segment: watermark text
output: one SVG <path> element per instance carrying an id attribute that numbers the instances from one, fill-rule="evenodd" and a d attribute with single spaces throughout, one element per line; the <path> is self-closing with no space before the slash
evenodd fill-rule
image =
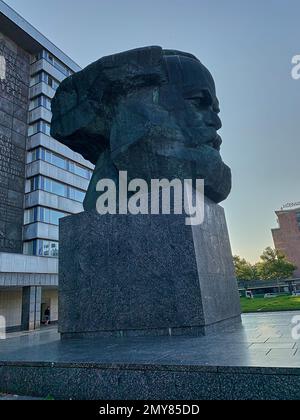
<path id="1" fill-rule="evenodd" d="M 292 317 L 292 324 L 295 326 L 292 329 L 292 336 L 293 340 L 300 340 L 300 315 L 299 315 Z"/>
<path id="2" fill-rule="evenodd" d="M 133 179 L 128 184 L 128 175 L 126 171 L 119 172 L 119 182 L 118 189 L 113 179 L 101 179 L 97 184 L 96 191 L 101 193 L 97 200 L 96 205 L 97 212 L 101 215 L 109 214 L 114 215 L 118 214 L 123 215 L 131 214 L 134 215 L 157 215 L 186 214 L 185 224 L 194 226 L 202 224 L 204 220 L 204 180 L 200 180 L 184 179 L 186 180 L 175 179 L 171 181 L 164 179 L 160 180 L 156 179 L 151 180 L 150 186 L 145 180 L 139 179 Z"/>
<path id="3" fill-rule="evenodd" d="M 295 55 L 294 57 L 293 55 L 292 62 L 293 66 L 291 74 L 293 79 L 295 80 L 299 80 L 300 78 L 300 55 Z"/>
<path id="4" fill-rule="evenodd" d="M 0 340 L 5 340 L 6 338 L 6 320 L 4 316 L 0 316 Z"/>

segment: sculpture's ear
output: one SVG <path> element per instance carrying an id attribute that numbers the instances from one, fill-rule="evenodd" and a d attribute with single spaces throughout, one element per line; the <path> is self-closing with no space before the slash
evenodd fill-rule
<path id="1" fill-rule="evenodd" d="M 92 64 L 85 69 L 62 82 L 57 91 L 52 103 L 52 109 L 53 115 L 51 129 L 51 135 L 58 140 L 93 163 L 97 161 L 100 154 L 109 147 L 110 130 L 112 121 L 114 117 L 114 109 L 119 97 L 127 94 L 133 90 L 149 86 L 162 85 L 167 79 L 163 56 L 163 51 L 161 47 L 153 46 L 133 50 L 126 52 L 105 57 Z"/>

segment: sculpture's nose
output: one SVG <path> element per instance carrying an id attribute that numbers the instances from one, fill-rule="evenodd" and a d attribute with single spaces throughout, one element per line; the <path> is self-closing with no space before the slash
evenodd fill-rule
<path id="1" fill-rule="evenodd" d="M 212 110 L 209 112 L 208 113 L 206 121 L 206 125 L 209 127 L 214 127 L 217 131 L 222 128 L 222 124 L 221 120 L 218 115 L 215 111 Z"/>

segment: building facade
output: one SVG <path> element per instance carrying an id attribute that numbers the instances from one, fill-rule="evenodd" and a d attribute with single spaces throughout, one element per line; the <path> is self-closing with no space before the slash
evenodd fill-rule
<path id="1" fill-rule="evenodd" d="M 38 328 L 43 320 L 45 308 L 50 307 L 52 321 L 57 321 L 58 253 L 59 245 L 58 224 L 60 218 L 82 211 L 82 204 L 92 173 L 93 165 L 86 161 L 80 156 L 50 137 L 51 101 L 59 84 L 67 77 L 80 70 L 80 67 L 12 9 L 0 0 L 0 315 L 5 317 L 7 330 L 28 329 Z"/>
<path id="2" fill-rule="evenodd" d="M 292 263 L 294 263 L 297 268 L 294 274 L 295 278 L 300 278 L 300 207 L 296 207 L 298 208 L 276 211 L 279 227 L 272 230 L 272 232 L 275 248 L 283 252 Z"/>

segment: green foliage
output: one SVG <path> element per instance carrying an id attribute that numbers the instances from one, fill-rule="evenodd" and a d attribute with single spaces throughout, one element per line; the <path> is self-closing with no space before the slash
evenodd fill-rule
<path id="1" fill-rule="evenodd" d="M 256 265 L 259 276 L 262 280 L 272 280 L 292 278 L 293 274 L 297 267 L 289 261 L 285 255 L 281 252 L 268 247 L 263 253 L 261 257 L 261 261 Z"/>
<path id="2" fill-rule="evenodd" d="M 242 259 L 238 256 L 234 256 L 233 258 L 234 262 L 236 276 L 238 280 L 254 280 L 258 279 L 258 275 L 257 270 L 255 265 L 252 265 L 244 259 Z"/>
<path id="3" fill-rule="evenodd" d="M 293 274 L 297 267 L 289 261 L 285 255 L 281 251 L 275 250 L 270 247 L 267 247 L 260 258 L 259 262 L 253 265 L 249 262 L 243 259 L 238 256 L 233 257 L 235 268 L 236 276 L 238 280 L 274 280 L 291 278 Z"/>

